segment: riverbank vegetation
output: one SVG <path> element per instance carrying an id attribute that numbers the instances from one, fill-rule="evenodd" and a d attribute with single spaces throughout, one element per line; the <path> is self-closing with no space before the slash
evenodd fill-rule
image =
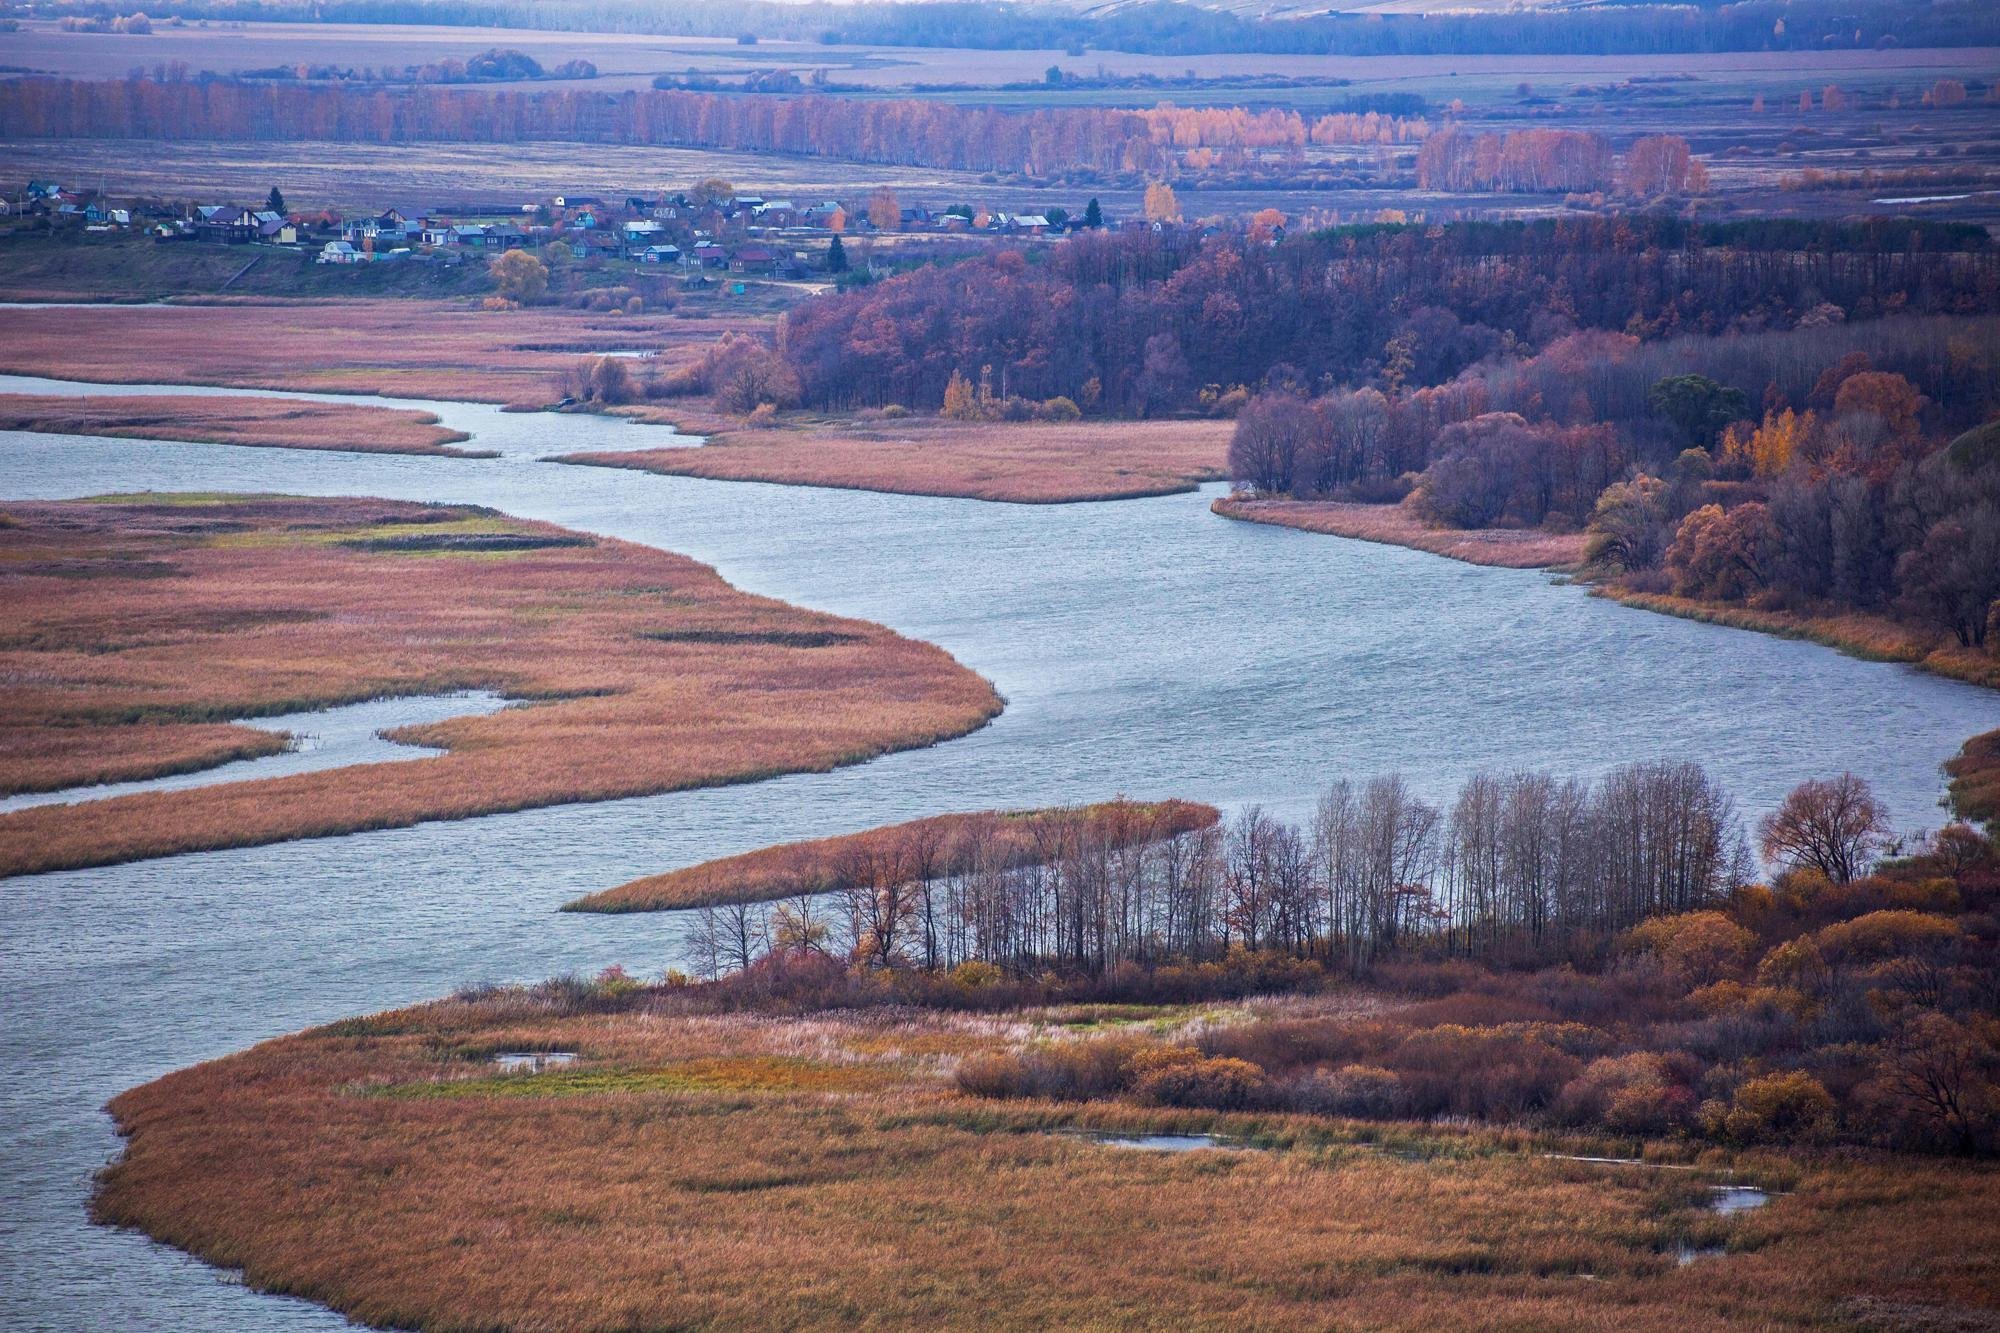
<path id="1" fill-rule="evenodd" d="M 1581 534 L 1510 528 L 1442 529 L 1405 505 L 1332 501 L 1307 501 L 1238 494 L 1216 498 L 1210 505 L 1211 511 L 1226 518 L 1293 528 L 1309 532 L 1406 547 L 1478 565 L 1509 568 L 1568 568 L 1582 561 L 1586 539 Z"/>
<path id="2" fill-rule="evenodd" d="M 1616 1324 L 1621 1327 L 1981 1319 L 1994 1310 L 2000 1181 L 1991 1164 L 1948 1157 L 1995 1147 L 1994 847 L 1964 825 L 1869 871 L 1878 822 L 1864 787 L 1845 778 L 1802 788 L 1758 832 L 1784 871 L 1768 885 L 1713 880 L 1688 899 L 1620 904 L 1586 882 L 1603 927 L 1535 954 L 1517 919 L 1458 898 L 1455 924 L 1408 932 L 1355 960 L 1339 936 L 1295 953 L 1272 935 L 1202 956 L 1116 961 L 1044 946 L 1032 962 L 925 968 L 910 954 L 808 932 L 719 981 L 643 984 L 619 969 L 527 987 L 470 987 L 448 1001 L 318 1028 L 159 1079 L 112 1102 L 126 1151 L 101 1179 L 96 1214 L 367 1322 L 405 1326 L 820 1321 L 865 1309 L 875 1321 L 1126 1322 L 1142 1307 L 1194 1324 Z M 1212 841 L 1232 911 L 1244 907 L 1263 821 L 1251 811 Z M 1479 804 L 1506 810 L 1526 787 L 1474 784 L 1449 820 L 1452 840 L 1478 859 Z M 1108 1141 L 1151 1134 L 1214 1135 L 1210 1151 L 1141 1152 Z M 1759 1186 L 1772 1200 L 1756 1212 L 1716 1213 L 1714 1186 Z M 1655 813 L 1605 798 L 1604 816 L 1641 843 Z M 1021 874 L 1088 889 L 1083 859 Z M 1171 842 L 1154 847 L 1148 879 L 1171 874 Z M 812 1252 L 810 1272 L 770 1256 Z"/>
<path id="3" fill-rule="evenodd" d="M 570 454 L 558 461 L 722 480 L 820 486 L 1019 503 L 1061 503 L 1123 499 L 1183 492 L 1226 476 L 1227 421 L 1181 421 L 1126 423 L 1066 421 L 963 421 L 891 411 L 845 418 L 794 420 L 774 416 L 768 425 L 674 408 L 641 407 L 629 414 L 695 431 L 714 420 L 724 433 L 709 436 L 702 448 Z"/>
<path id="4" fill-rule="evenodd" d="M 935 816 L 863 832 L 782 845 L 639 879 L 570 903 L 568 910 L 608 912 L 649 911 L 763 903 L 859 890 L 873 892 L 882 881 L 895 885 L 926 882 L 948 873 L 991 872 L 1056 861 L 1072 845 L 1101 842 L 1108 851 L 1122 852 L 1214 824 L 1220 816 L 1214 807 L 1181 801 L 1134 802 L 1121 799 L 1090 806 L 1023 811 L 990 811 Z"/>
<path id="5" fill-rule="evenodd" d="M 491 458 L 492 453 L 450 447 L 471 438 L 466 433 L 441 427 L 433 413 L 359 404 L 244 397 L 153 396 L 88 396 L 0 394 L 0 430 L 177 440 L 203 443 L 324 450 Z"/>
<path id="6" fill-rule="evenodd" d="M 8 773 L 14 790 L 54 790 L 103 778 L 183 771 L 234 756 L 262 735 L 217 723 L 384 697 L 489 688 L 526 705 L 406 730 L 393 737 L 449 750 L 436 757 L 27 810 L 0 816 L 0 874 L 18 874 L 588 800 L 602 800 L 836 766 L 962 734 L 987 722 L 1002 706 L 991 686 L 940 651 L 868 623 L 813 613 L 733 590 L 709 569 L 683 557 L 469 508 L 368 500 L 146 495 L 67 503 L 8 503 L 0 533 L 9 626 L 0 653 L 8 683 L 0 698 L 8 752 L 36 757 Z"/>
<path id="7" fill-rule="evenodd" d="M 769 320 L 756 314 L 684 321 L 664 312 L 634 314 L 558 307 L 491 310 L 445 301 L 380 299 L 347 301 L 249 300 L 200 305 L 52 308 L 0 307 L 0 371 L 103 383 L 181 383 L 544 406 L 554 400 L 550 384 L 588 354 L 645 349 L 663 369 L 698 360 L 712 342 L 731 331 L 763 330 Z"/>

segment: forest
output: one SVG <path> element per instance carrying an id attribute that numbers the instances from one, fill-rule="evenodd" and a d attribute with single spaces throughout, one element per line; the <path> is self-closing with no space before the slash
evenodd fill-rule
<path id="1" fill-rule="evenodd" d="M 1532 352 L 1578 331 L 1601 330 L 1645 340 L 1789 328 L 1803 321 L 1865 322 L 1883 314 L 1990 313 L 2000 309 L 2000 255 L 1980 228 L 1906 221 L 1863 223 L 1689 223 L 1664 215 L 1521 222 L 1344 227 L 1269 243 L 1248 232 L 1204 238 L 1188 229 L 1077 235 L 1041 257 L 1003 251 L 950 269 L 923 269 L 810 302 L 790 314 L 783 345 L 804 402 L 817 407 L 940 406 L 954 377 L 988 381 L 996 404 L 1068 398 L 1086 414 L 1153 415 L 1233 410 L 1255 389 L 1277 387 L 1294 394 L 1373 384 L 1390 397 L 1448 381 L 1478 362 Z"/>
<path id="2" fill-rule="evenodd" d="M 1263 18 L 1163 0 L 1080 13 L 1017 3 L 841 4 L 730 0 L 662 7 L 642 0 L 169 0 L 147 7 L 154 17 L 243 21 L 415 24 L 736 37 L 746 35 L 844 44 L 992 49 L 1096 49 L 1176 55 L 1235 52 L 1319 55 L 1650 53 L 1878 46 L 1974 46 L 2000 43 L 2000 19 L 1979 0 L 1931 0 L 1915 6 L 1890 0 L 1761 0 L 1715 5 L 1637 3 L 1537 12 Z M 107 0 L 43 0 L 37 13 L 97 17 L 117 12 Z"/>

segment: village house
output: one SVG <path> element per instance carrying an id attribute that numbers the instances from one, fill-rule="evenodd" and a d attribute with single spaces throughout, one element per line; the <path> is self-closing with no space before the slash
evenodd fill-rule
<path id="1" fill-rule="evenodd" d="M 778 256 L 768 248 L 757 246 L 750 246 L 739 249 L 728 265 L 732 272 L 746 274 L 770 274 L 778 262 Z"/>

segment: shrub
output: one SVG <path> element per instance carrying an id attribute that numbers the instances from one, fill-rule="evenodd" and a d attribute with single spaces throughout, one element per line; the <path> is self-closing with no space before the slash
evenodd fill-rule
<path id="1" fill-rule="evenodd" d="M 1753 934 L 1730 919 L 1724 912 L 1710 910 L 1650 918 L 1632 929 L 1625 938 L 1626 948 L 1654 955 L 1673 972 L 1688 981 L 1701 985 L 1743 965 L 1757 942 Z"/>
<path id="2" fill-rule="evenodd" d="M 1097 1040 L 1040 1047 L 1015 1054 L 982 1055 L 962 1061 L 955 1076 L 962 1091 L 991 1098 L 1041 1098 L 1053 1100 L 1079 1101 L 1105 1098 L 1124 1091 L 1131 1079 L 1129 1067 L 1139 1049 L 1134 1042 L 1116 1040 Z"/>
<path id="3" fill-rule="evenodd" d="M 1197 1058 L 1158 1063 L 1137 1074 L 1132 1090 L 1140 1100 L 1160 1105 L 1228 1110 L 1240 1110 L 1257 1103 L 1265 1089 L 1262 1071 L 1246 1061 L 1224 1057 Z"/>
<path id="4" fill-rule="evenodd" d="M 975 960 L 969 960 L 953 967 L 948 975 L 953 984 L 967 990 L 976 990 L 998 985 L 1004 981 L 1004 972 L 994 964 Z"/>
<path id="5" fill-rule="evenodd" d="M 1561 1119 L 1574 1124 L 1598 1123 L 1621 1133 L 1658 1134 L 1690 1123 L 1697 1104 L 1694 1094 L 1676 1074 L 1689 1071 L 1676 1070 L 1668 1057 L 1651 1051 L 1595 1060 L 1563 1089 L 1556 1108 Z"/>
<path id="6" fill-rule="evenodd" d="M 1347 1065 L 1336 1071 L 1316 1073 L 1288 1087 L 1286 1099 L 1294 1109 L 1304 1113 L 1366 1119 L 1390 1119 L 1407 1114 L 1408 1102 L 1398 1077 L 1391 1071 L 1377 1066 Z"/>
<path id="7" fill-rule="evenodd" d="M 1397 1073 L 1415 1114 L 1428 1116 L 1448 1113 L 1492 1119 L 1510 1118 L 1547 1106 L 1582 1068 L 1581 1061 L 1520 1030 L 1484 1029 L 1448 1025 L 1412 1034 L 1385 1062 Z"/>
<path id="8" fill-rule="evenodd" d="M 1719 1117 L 1720 1134 L 1741 1143 L 1769 1142 L 1784 1143 L 1810 1142 L 1824 1137 L 1834 1124 L 1835 1104 L 1830 1092 L 1815 1078 L 1798 1070 L 1752 1078 L 1738 1087 L 1728 1110 Z M 1718 1127 L 1712 1108 L 1704 1107 L 1704 1123 L 1713 1131 Z"/>

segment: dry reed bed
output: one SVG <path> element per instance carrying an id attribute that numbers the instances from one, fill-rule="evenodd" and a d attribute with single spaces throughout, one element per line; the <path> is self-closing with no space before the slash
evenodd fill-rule
<path id="1" fill-rule="evenodd" d="M 1224 517 L 1421 550 L 1472 564 L 1509 568 L 1566 568 L 1581 562 L 1585 540 L 1584 534 L 1556 534 L 1537 529 L 1452 529 L 1433 527 L 1401 505 L 1279 499 L 1248 499 L 1231 496 L 1214 500 L 1211 511 Z"/>
<path id="2" fill-rule="evenodd" d="M 862 832 L 774 846 L 628 882 L 570 903 L 564 910 L 602 912 L 670 910 L 731 902 L 768 902 L 803 893 L 831 892 L 860 884 L 859 876 L 887 872 L 898 879 L 929 878 L 970 870 L 975 863 L 1024 865 L 1056 852 L 1059 826 L 1080 821 L 1089 836 L 1116 850 L 1153 842 L 1214 824 L 1221 816 L 1213 806 L 1181 801 L 1133 802 L 1122 799 L 1081 808 L 945 814 Z"/>
<path id="3" fill-rule="evenodd" d="M 555 400 L 554 377 L 586 353 L 633 348 L 656 349 L 655 364 L 665 371 L 693 360 L 724 332 L 766 328 L 770 320 L 758 317 L 681 320 L 665 314 L 614 314 L 550 307 L 489 311 L 466 302 L 379 299 L 37 309 L 0 308 L 0 371 L 107 383 L 183 383 L 541 405 Z"/>
<path id="4" fill-rule="evenodd" d="M 753 481 L 1021 503 L 1061 503 L 1134 498 L 1184 492 L 1226 475 L 1226 451 L 1233 423 L 1222 421 L 1034 423 L 958 422 L 934 416 L 879 420 L 834 421 L 766 429 L 734 429 L 712 437 L 703 448 L 565 455 L 560 461 L 731 481 Z M 628 412 L 639 419 L 681 423 L 683 429 L 698 430 L 710 419 L 658 407 Z"/>
<path id="5" fill-rule="evenodd" d="M 2000 688 L 2000 656 L 1977 649 L 1959 647 L 1949 635 L 1919 629 L 1884 616 L 1858 612 L 1816 615 L 1777 610 L 1764 610 L 1665 594 L 1635 592 L 1605 583 L 1592 591 L 1629 606 L 1692 620 L 1815 642 L 1864 659 L 1907 663 L 1934 674 L 1992 688 Z"/>
<path id="6" fill-rule="evenodd" d="M 1550 1142 L 1510 1132 L 1095 1106 L 977 1102 L 951 1090 L 953 1057 L 1058 1036 L 1062 1014 L 941 1015 L 895 1010 L 774 1018 L 677 1016 L 660 992 L 631 998 L 621 1013 L 574 1013 L 516 992 L 386 1014 L 286 1038 L 146 1084 L 111 1103 L 127 1149 L 103 1178 L 95 1213 L 244 1274 L 253 1287 L 308 1297 L 368 1323 L 420 1328 L 904 1326 L 1573 1327 L 1655 1330 L 1934 1318 L 1955 1328 L 1991 1318 L 2000 1294 L 2000 1174 L 1989 1166 L 1899 1157 L 1711 1156 L 1699 1175 L 1548 1160 Z M 1063 1129 L 1248 1133 L 1283 1150 L 1169 1155 L 1114 1150 Z M 1700 1211 L 1705 1182 L 1738 1170 L 1787 1189 L 1765 1210 L 1724 1221 Z M 486 1057 L 518 1048 L 579 1050 L 577 1066 L 541 1075 L 499 1075 Z M 1732 1253 L 1677 1268 L 1673 1247 L 1726 1241 Z M 1408 1154 L 1346 1146 L 1365 1133 Z"/>
<path id="7" fill-rule="evenodd" d="M 991 686 L 938 649 L 869 623 L 814 613 L 732 589 L 710 569 L 683 557 L 473 509 L 381 501 L 235 497 L 135 497 L 124 501 L 10 504 L 0 528 L 0 593 L 11 614 L 0 648 L 0 723 L 13 789 L 34 790 L 204 766 L 269 740 L 218 722 L 390 696 L 482 688 L 538 704 L 406 730 L 399 738 L 449 749 L 447 755 L 0 815 L 0 874 L 16 874 L 590 800 L 604 800 L 831 767 L 960 735 L 988 721 L 1002 706 Z"/>
<path id="8" fill-rule="evenodd" d="M 217 444 L 341 451 L 477 457 L 494 457 L 493 452 L 449 447 L 471 438 L 466 433 L 442 427 L 433 413 L 369 405 L 278 399 L 144 395 L 74 397 L 54 395 L 0 394 L 0 430 L 172 440 Z"/>

